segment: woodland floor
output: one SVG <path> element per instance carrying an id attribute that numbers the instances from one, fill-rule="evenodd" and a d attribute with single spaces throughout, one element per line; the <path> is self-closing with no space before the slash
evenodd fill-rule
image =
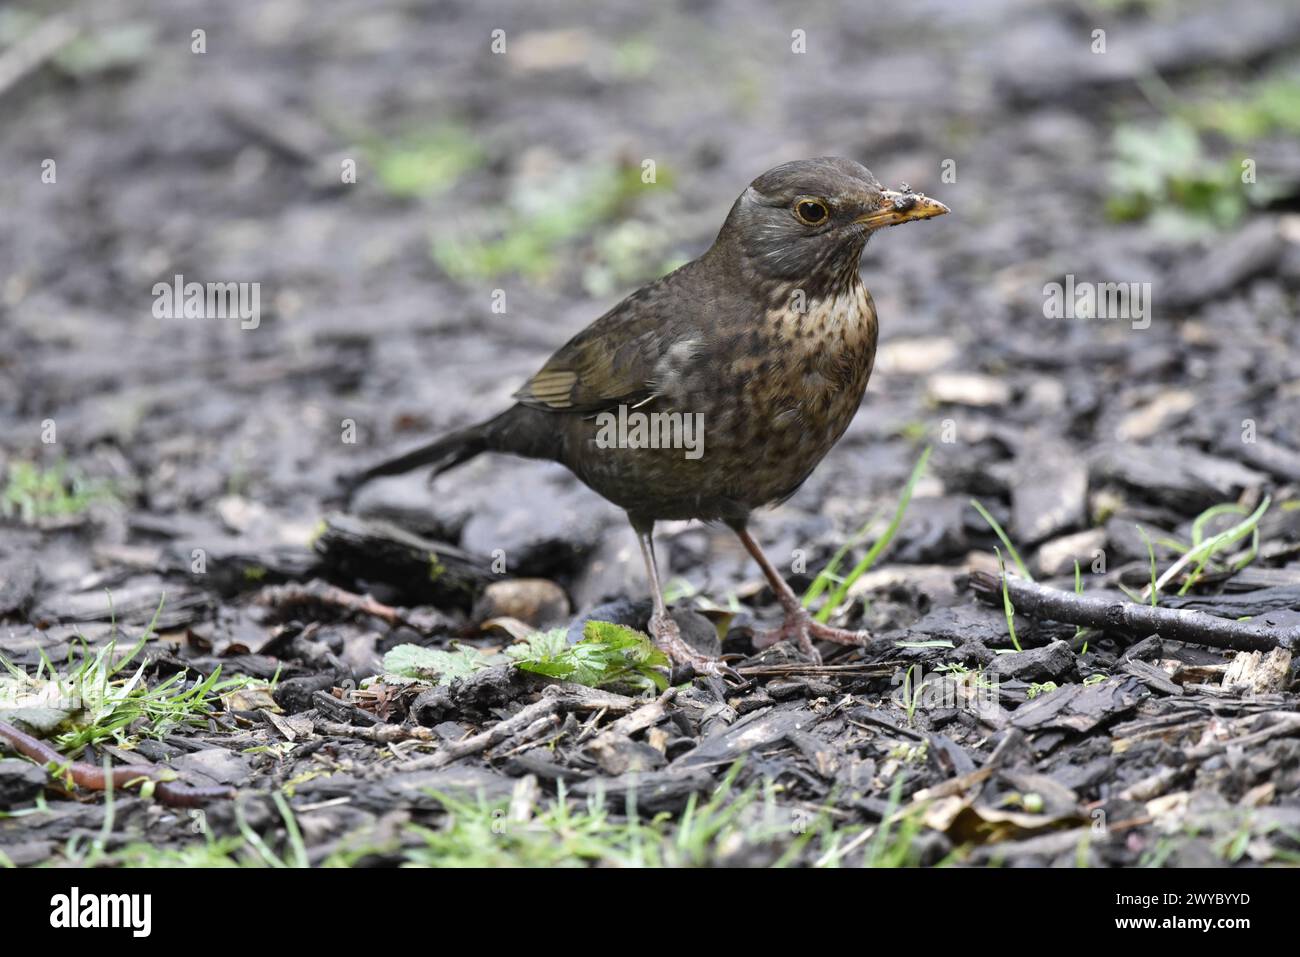
<path id="1" fill-rule="evenodd" d="M 91 765 L 151 762 L 191 786 L 235 791 L 198 811 L 120 788 L 109 801 L 13 755 L 0 760 L 0 863 L 329 864 L 1255 865 L 1300 861 L 1300 713 L 1288 643 L 1300 620 L 1300 9 L 1288 2 L 919 1 L 873 17 L 837 4 L 610 4 L 305 2 L 140 4 L 104 0 L 90 29 L 0 93 L 0 657 L 0 716 Z M 704 250 L 743 185 L 778 161 L 830 153 L 859 157 L 887 184 L 907 182 L 951 206 L 952 216 L 878 237 L 862 263 L 881 318 L 882 348 L 865 403 L 846 436 L 800 492 L 753 527 L 799 591 L 849 542 L 844 573 L 882 536 L 926 447 L 932 451 L 890 546 L 850 588 L 833 621 L 871 630 L 871 643 L 810 666 L 784 645 L 753 654 L 752 630 L 778 620 L 776 602 L 728 531 L 683 523 L 662 528 L 659 555 L 679 612 L 741 661 L 745 690 L 702 679 L 661 694 L 616 682 L 600 689 L 519 670 L 517 642 L 558 627 L 576 639 L 589 619 L 644 627 L 646 583 L 625 518 L 557 466 L 485 456 L 427 486 L 420 473 L 372 484 L 344 511 L 334 476 L 499 408 L 552 350 L 633 288 Z M 1284 648 L 1261 659 L 1139 627 L 1081 628 L 1015 601 L 1014 638 L 998 585 L 984 602 L 970 584 L 1014 559 L 971 500 L 988 510 L 1038 583 L 1093 595 L 1142 608 L 1142 589 L 1195 547 L 1210 544 L 1160 586 L 1157 608 L 1192 608 L 1278 636 Z M 186 280 L 260 282 L 261 321 L 155 318 L 153 284 Z M 1049 283 L 1150 283 L 1145 318 L 1050 318 L 1043 289 Z M 63 6 L 22 1 L 0 10 L 0 50 L 11 50 Z M 490 53 L 492 30 L 506 30 L 507 53 Z M 339 183 L 346 159 L 357 160 L 358 183 Z"/>

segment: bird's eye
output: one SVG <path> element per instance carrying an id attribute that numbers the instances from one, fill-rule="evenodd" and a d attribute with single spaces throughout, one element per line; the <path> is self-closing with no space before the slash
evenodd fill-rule
<path id="1" fill-rule="evenodd" d="M 801 199 L 795 202 L 794 211 L 796 216 L 803 224 L 812 226 L 822 224 L 829 215 L 827 207 L 823 201 L 815 199 Z"/>

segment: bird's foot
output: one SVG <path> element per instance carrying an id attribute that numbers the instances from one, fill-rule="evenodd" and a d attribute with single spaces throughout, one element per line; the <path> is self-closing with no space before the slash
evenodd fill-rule
<path id="1" fill-rule="evenodd" d="M 649 629 L 657 646 L 666 653 L 674 663 L 687 669 L 697 675 L 707 675 L 720 677 L 731 687 L 740 687 L 749 684 L 747 680 L 722 660 L 696 651 L 681 636 L 679 626 L 670 616 L 654 614 L 649 621 Z"/>
<path id="2" fill-rule="evenodd" d="M 830 626 L 818 621 L 804 608 L 787 610 L 784 621 L 779 627 L 755 636 L 753 643 L 756 648 L 763 649 L 784 640 L 794 640 L 802 652 L 812 658 L 815 663 L 821 664 L 821 656 L 813 644 L 814 639 L 852 646 L 862 646 L 870 636 L 869 632 L 848 630 Z"/>

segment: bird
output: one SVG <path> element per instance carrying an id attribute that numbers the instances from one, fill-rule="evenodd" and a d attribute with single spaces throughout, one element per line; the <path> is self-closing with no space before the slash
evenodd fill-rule
<path id="1" fill-rule="evenodd" d="M 729 526 L 758 565 L 783 609 L 782 625 L 755 638 L 757 648 L 788 638 L 814 661 L 820 661 L 814 639 L 854 646 L 869 635 L 815 621 L 748 529 L 754 511 L 788 500 L 842 436 L 861 404 L 873 368 L 878 340 L 877 310 L 860 274 L 860 257 L 868 241 L 879 229 L 947 214 L 949 207 L 906 186 L 887 190 L 866 167 L 852 159 L 831 156 L 785 162 L 755 178 L 734 202 L 714 242 L 701 256 L 630 294 L 559 348 L 513 395 L 514 405 L 487 419 L 346 477 L 350 491 L 374 478 L 431 466 L 430 479 L 486 451 L 560 462 L 588 487 L 625 511 L 639 543 L 651 592 L 650 636 L 675 664 L 691 672 L 737 682 L 736 670 L 686 643 L 665 604 L 655 553 L 654 528 L 662 520 L 696 520 Z"/>

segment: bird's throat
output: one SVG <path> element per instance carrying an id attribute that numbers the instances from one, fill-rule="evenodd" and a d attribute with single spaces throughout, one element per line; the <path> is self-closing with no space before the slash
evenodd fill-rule
<path id="1" fill-rule="evenodd" d="M 815 296 L 796 283 L 785 284 L 786 288 L 774 291 L 768 317 L 777 338 L 795 347 L 810 345 L 834 348 L 845 346 L 856 348 L 866 345 L 874 352 L 877 333 L 877 322 L 873 300 L 855 270 L 842 282 L 830 287 L 824 286 Z"/>

